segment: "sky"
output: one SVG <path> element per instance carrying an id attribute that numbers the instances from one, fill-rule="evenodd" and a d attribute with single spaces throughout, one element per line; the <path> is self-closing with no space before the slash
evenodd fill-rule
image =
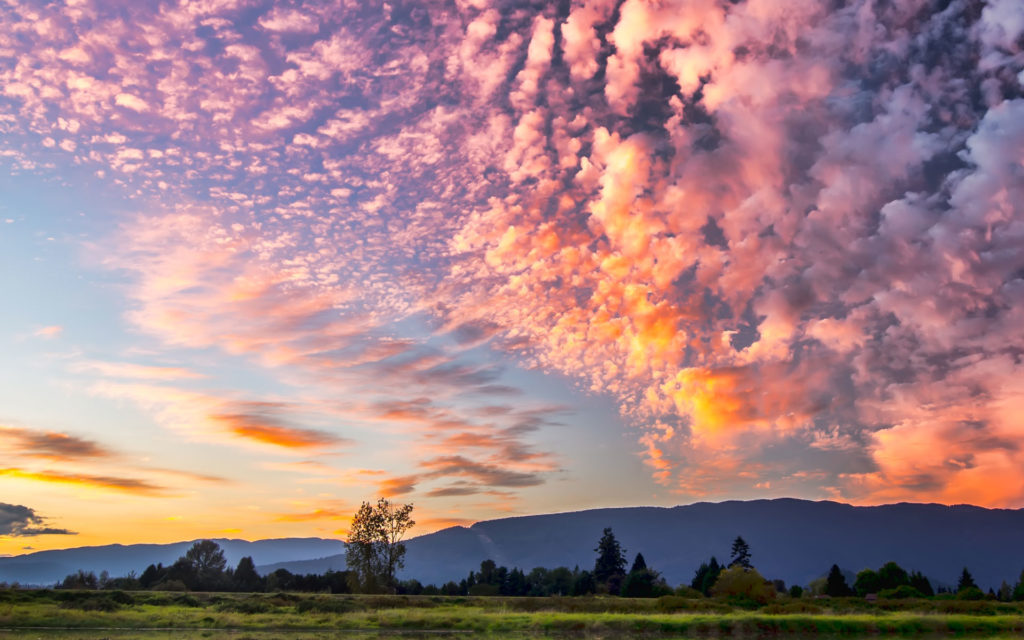
<path id="1" fill-rule="evenodd" d="M 869 505 L 905 501 L 1024 508 L 1024 5 L 1017 0 L 586 0 L 538 1 L 0 0 L 0 554 L 106 543 L 164 542 L 209 537 L 343 536 L 358 504 L 381 496 L 415 505 L 416 534 L 497 517 L 590 508 L 792 496 Z"/>

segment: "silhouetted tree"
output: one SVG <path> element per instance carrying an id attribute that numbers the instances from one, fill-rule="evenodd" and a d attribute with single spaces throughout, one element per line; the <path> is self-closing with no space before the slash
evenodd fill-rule
<path id="1" fill-rule="evenodd" d="M 167 572 L 161 562 L 156 565 L 150 564 L 143 572 L 139 578 L 140 586 L 144 589 L 149 589 L 165 578 Z"/>
<path id="2" fill-rule="evenodd" d="M 571 595 L 578 596 L 586 595 L 595 593 L 597 587 L 596 582 L 591 572 L 584 570 L 579 573 L 576 577 L 572 587 Z"/>
<path id="3" fill-rule="evenodd" d="M 710 595 L 710 590 L 721 573 L 722 569 L 716 558 L 712 556 L 709 562 L 702 563 L 695 573 L 695 575 L 691 583 L 692 588 L 699 591 L 706 596 Z"/>
<path id="4" fill-rule="evenodd" d="M 912 571 L 909 577 L 909 584 L 924 596 L 929 597 L 936 595 L 928 578 L 918 571 Z"/>
<path id="5" fill-rule="evenodd" d="M 958 581 L 957 589 L 957 593 L 960 593 L 968 589 L 973 588 L 977 589 L 978 588 L 972 576 L 966 567 L 964 567 L 961 575 Z"/>
<path id="6" fill-rule="evenodd" d="M 751 559 L 749 545 L 741 536 L 737 536 L 737 538 L 733 541 L 731 551 L 731 559 L 728 567 L 740 566 L 748 569 L 752 567 L 750 557 Z"/>
<path id="7" fill-rule="evenodd" d="M 873 570 L 869 569 L 865 569 L 857 573 L 854 588 L 856 594 L 862 597 L 872 593 L 877 593 L 880 589 L 880 580 L 877 573 Z"/>
<path id="8" fill-rule="evenodd" d="M 853 591 L 847 583 L 845 577 L 837 565 L 833 564 L 826 579 L 825 594 L 832 597 L 845 597 L 853 595 Z"/>
<path id="9" fill-rule="evenodd" d="M 346 560 L 352 581 L 353 591 L 372 592 L 394 591 L 396 571 L 403 566 L 406 548 L 402 540 L 406 532 L 416 524 L 411 518 L 412 504 L 396 505 L 381 497 L 375 506 L 364 501 L 353 519 L 346 548 Z"/>
<path id="10" fill-rule="evenodd" d="M 908 573 L 896 563 L 891 561 L 884 564 L 877 572 L 879 584 L 879 590 L 888 589 L 894 589 L 905 585 L 909 586 L 910 582 Z"/>
<path id="11" fill-rule="evenodd" d="M 605 528 L 595 551 L 598 555 L 593 572 L 595 581 L 600 585 L 605 585 L 611 593 L 617 593 L 625 576 L 626 561 L 623 550 L 614 535 L 611 528 Z"/>
<path id="12" fill-rule="evenodd" d="M 233 574 L 233 582 L 236 590 L 244 592 L 254 592 L 262 590 L 262 579 L 256 571 L 252 558 L 247 556 L 240 559 L 236 568 Z"/>
<path id="13" fill-rule="evenodd" d="M 99 588 L 99 581 L 94 572 L 86 572 L 80 569 L 76 573 L 70 574 L 60 583 L 56 587 L 62 589 L 87 589 L 94 590 Z"/>
<path id="14" fill-rule="evenodd" d="M 1014 588 L 1012 597 L 1014 601 L 1020 601 L 1024 600 L 1024 570 L 1022 570 L 1017 583 Z"/>
<path id="15" fill-rule="evenodd" d="M 647 569 L 646 562 L 641 552 L 636 554 L 633 564 L 630 570 L 630 573 L 641 571 Z"/>
<path id="16" fill-rule="evenodd" d="M 198 541 L 177 561 L 172 569 L 172 578 L 182 580 L 189 589 L 217 590 L 225 587 L 224 571 L 226 567 L 226 560 L 223 552 L 217 543 L 209 539 Z"/>

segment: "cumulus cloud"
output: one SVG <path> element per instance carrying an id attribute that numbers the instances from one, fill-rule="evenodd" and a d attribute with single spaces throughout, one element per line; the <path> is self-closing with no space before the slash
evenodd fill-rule
<path id="1" fill-rule="evenodd" d="M 386 489 L 397 495 L 422 490 L 440 498 L 534 486 L 559 468 L 554 455 L 532 457 L 531 435 L 471 413 L 466 397 L 508 391 L 499 362 L 570 376 L 591 392 L 615 397 L 656 482 L 687 495 L 784 491 L 854 500 L 927 499 L 1019 504 L 1024 498 L 1019 426 L 1024 257 L 1024 101 L 1020 3 L 915 0 L 901 3 L 668 0 L 664 2 L 582 0 L 548 5 L 494 2 L 323 5 L 307 9 L 149 6 L 114 11 L 99 3 L 73 9 L 46 8 L 49 28 L 40 31 L 16 2 L 1 8 L 0 48 L 16 53 L 1 68 L 4 162 L 19 170 L 43 171 L 57 161 L 90 167 L 139 200 L 183 203 L 125 223 L 101 254 L 131 281 L 129 321 L 168 348 L 216 349 L 338 389 L 365 391 L 367 377 L 387 381 L 348 414 L 415 430 L 407 443 L 417 471 L 389 473 Z M 202 421 L 253 439 L 312 443 L 321 429 L 287 433 L 206 401 Z M 980 491 L 987 478 L 1000 490 Z"/>
<path id="2" fill-rule="evenodd" d="M 75 535 L 75 532 L 64 529 L 50 527 L 46 526 L 46 519 L 36 514 L 34 510 L 26 506 L 0 503 L 0 536 L 19 537 L 27 537 L 43 535 Z"/>

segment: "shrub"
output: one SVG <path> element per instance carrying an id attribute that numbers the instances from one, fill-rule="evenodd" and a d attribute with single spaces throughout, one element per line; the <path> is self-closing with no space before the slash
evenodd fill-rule
<path id="1" fill-rule="evenodd" d="M 920 598 L 925 596 L 920 591 L 908 585 L 901 585 L 895 588 L 881 590 L 878 594 L 878 598 L 891 599 Z"/>
<path id="2" fill-rule="evenodd" d="M 986 596 L 979 588 L 975 586 L 967 587 L 958 591 L 956 597 L 961 600 L 983 600 Z"/>
<path id="3" fill-rule="evenodd" d="M 724 597 L 737 602 L 749 601 L 759 604 L 764 604 L 774 599 L 776 592 L 773 584 L 769 582 L 754 569 L 747 569 L 738 565 L 725 570 L 721 573 L 711 589 L 712 595 L 719 597 Z"/>

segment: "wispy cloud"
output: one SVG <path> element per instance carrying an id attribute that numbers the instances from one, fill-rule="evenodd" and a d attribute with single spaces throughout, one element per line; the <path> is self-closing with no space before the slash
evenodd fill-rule
<path id="1" fill-rule="evenodd" d="M 159 486 L 143 479 L 115 476 L 69 473 L 45 470 L 37 471 L 18 468 L 0 468 L 0 476 L 24 480 L 77 486 L 93 489 L 110 490 L 147 496 L 156 495 L 170 495 L 171 491 L 167 487 Z"/>

